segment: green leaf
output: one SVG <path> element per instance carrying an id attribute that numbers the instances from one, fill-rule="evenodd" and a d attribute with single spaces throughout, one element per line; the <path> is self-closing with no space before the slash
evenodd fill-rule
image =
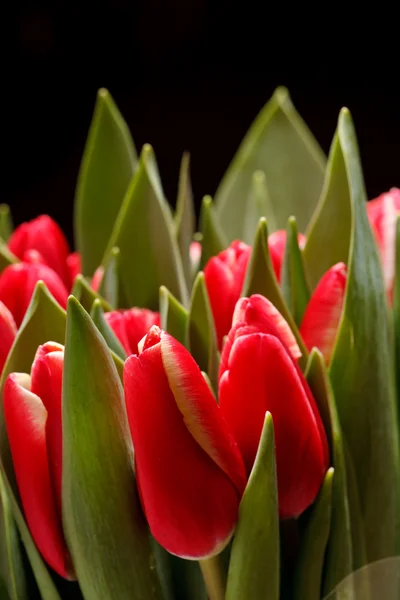
<path id="1" fill-rule="evenodd" d="M 190 175 L 190 154 L 185 152 L 182 158 L 180 170 L 176 211 L 175 222 L 176 237 L 182 261 L 183 268 L 188 288 L 190 288 L 192 283 L 192 267 L 190 257 L 190 245 L 193 240 L 196 222 L 195 213 Z"/>
<path id="2" fill-rule="evenodd" d="M 107 312 L 111 311 L 112 309 L 111 305 L 103 298 L 96 292 L 92 289 L 88 281 L 83 275 L 79 274 L 75 278 L 73 287 L 71 293 L 82 305 L 88 312 L 91 308 L 94 302 L 97 298 L 101 304 L 103 309 Z"/>
<path id="3" fill-rule="evenodd" d="M 218 224 L 215 214 L 211 196 L 203 197 L 200 214 L 200 229 L 202 236 L 201 245 L 202 243 L 202 250 L 199 268 L 200 270 L 204 268 L 210 258 L 216 255 L 227 247 L 227 242 Z"/>
<path id="4" fill-rule="evenodd" d="M 255 462 L 239 507 L 239 516 L 235 536 L 233 540 L 227 585 L 226 600 L 260 599 L 271 600 L 279 600 L 280 558 L 278 505 L 273 421 L 271 414 L 267 412 Z"/>
<path id="5" fill-rule="evenodd" d="M 160 316 L 161 328 L 170 334 L 182 344 L 186 346 L 187 344 L 186 334 L 187 326 L 188 312 L 170 292 L 165 286 L 160 286 Z"/>
<path id="6" fill-rule="evenodd" d="M 145 145 L 140 156 L 139 168 L 128 189 L 113 230 L 104 262 L 107 263 L 109 253 L 114 246 L 120 249 L 120 295 L 127 308 L 134 306 L 145 307 L 155 310 L 158 308 L 159 287 L 164 284 L 183 304 L 187 304 L 187 292 L 182 263 L 174 232 L 174 225 L 170 211 L 162 191 L 153 149 L 149 145 Z"/>
<path id="7" fill-rule="evenodd" d="M 310 298 L 310 290 L 305 269 L 302 253 L 298 244 L 298 231 L 295 217 L 290 217 L 288 222 L 286 244 L 282 270 L 282 293 L 297 325 L 300 326 L 304 313 Z"/>
<path id="8" fill-rule="evenodd" d="M 308 357 L 308 353 L 294 320 L 284 300 L 275 276 L 270 256 L 268 244 L 268 230 L 265 218 L 261 218 L 256 233 L 242 291 L 241 296 L 248 297 L 254 294 L 261 294 L 270 300 L 279 311 L 288 323 L 292 330 L 295 336 L 302 353 L 300 360 L 301 365 L 305 365 Z"/>
<path id="9" fill-rule="evenodd" d="M 19 539 L 10 503 L 7 494 L 6 489 L 1 470 L 0 471 L 0 576 L 3 580 L 10 600 L 24 600 L 28 598 L 27 592 Z"/>
<path id="10" fill-rule="evenodd" d="M 320 200 L 307 230 L 306 241 L 304 256 L 307 267 L 307 272 L 313 289 L 325 272 L 336 263 L 341 262 L 347 263 L 349 252 L 351 233 L 351 210 L 350 193 L 347 174 L 340 141 L 338 133 L 336 133 L 331 146 L 324 184 Z"/>
<path id="11" fill-rule="evenodd" d="M 347 174 L 351 212 L 351 237 L 345 305 L 330 368 L 330 373 L 342 427 L 355 467 L 366 540 L 368 563 L 400 552 L 400 493 L 399 434 L 398 430 L 393 365 L 390 344 L 390 331 L 385 292 L 378 253 L 366 212 L 366 194 L 354 128 L 349 111 L 344 108 L 339 115 L 338 135 Z"/>
<path id="12" fill-rule="evenodd" d="M 13 225 L 11 213 L 9 206 L 5 204 L 0 204 L 0 237 L 4 242 L 8 242 L 9 239 L 13 230 Z"/>
<path id="13" fill-rule="evenodd" d="M 38 282 L 29 306 L 3 370 L 0 382 L 1 399 L 0 404 L 0 440 L 2 477 L 15 519 L 37 583 L 43 600 L 60 600 L 60 597 L 44 562 L 33 541 L 19 505 L 16 499 L 18 495 L 5 425 L 3 409 L 2 394 L 6 378 L 12 372 L 23 372 L 30 373 L 32 363 L 37 350 L 38 346 L 50 340 L 64 344 L 65 334 L 65 312 L 53 298 L 43 282 Z"/>
<path id="14" fill-rule="evenodd" d="M 119 248 L 112 248 L 106 265 L 105 265 L 99 289 L 100 296 L 102 296 L 110 306 L 114 309 L 118 308 L 119 302 L 119 269 L 120 253 Z"/>
<path id="15" fill-rule="evenodd" d="M 104 312 L 100 302 L 97 298 L 93 303 L 90 315 L 94 323 L 100 332 L 103 336 L 109 348 L 118 356 L 124 361 L 127 357 L 126 353 L 114 332 L 108 324 L 104 316 Z"/>
<path id="16" fill-rule="evenodd" d="M 325 566 L 324 593 L 328 593 L 345 577 L 353 571 L 353 546 L 351 524 L 351 513 L 349 503 L 347 483 L 347 473 L 344 450 L 344 443 L 331 384 L 327 372 L 323 356 L 317 348 L 313 348 L 309 358 L 305 374 L 307 380 L 317 404 L 329 442 L 331 458 L 335 472 L 332 489 L 332 498 L 331 531 L 328 544 Z"/>
<path id="17" fill-rule="evenodd" d="M 187 323 L 187 346 L 192 355 L 195 359 L 201 370 L 207 373 L 210 379 L 213 389 L 218 389 L 219 354 L 217 345 L 217 341 L 214 322 L 203 272 L 200 272 L 197 276 L 193 286 L 192 294 Z"/>
<path id="18" fill-rule="evenodd" d="M 93 116 L 81 164 L 76 191 L 74 220 L 76 244 L 82 258 L 83 275 L 91 276 L 101 262 L 119 210 L 129 184 L 137 167 L 136 151 L 128 127 L 109 93 L 106 89 L 99 89 Z"/>
<path id="19" fill-rule="evenodd" d="M 63 521 L 65 534 L 85 600 L 157 599 L 161 597 L 150 546 L 148 530 L 140 506 L 134 483 L 133 466 L 133 453 L 125 409 L 122 385 L 110 353 L 103 338 L 76 298 L 70 297 L 68 302 L 66 340 L 63 380 Z"/>
<path id="20" fill-rule="evenodd" d="M 3 242 L 1 238 L 0 239 L 0 273 L 8 266 L 15 263 L 19 262 L 17 258 L 14 255 L 8 248 L 6 244 Z"/>
<path id="21" fill-rule="evenodd" d="M 246 216 L 247 204 L 244 200 L 248 197 L 253 173 L 260 170 L 265 173 L 270 198 L 276 218 L 276 227 L 280 229 L 285 227 L 289 216 L 296 215 L 300 230 L 304 231 L 312 215 L 322 189 L 326 159 L 319 145 L 293 106 L 287 89 L 280 87 L 275 92 L 271 99 L 261 111 L 249 129 L 221 182 L 215 196 L 218 219 L 229 242 L 240 237 Z"/>
<path id="22" fill-rule="evenodd" d="M 239 238 L 246 243 L 251 244 L 254 239 L 255 234 L 260 218 L 265 216 L 271 230 L 276 230 L 276 221 L 273 207 L 270 200 L 264 172 L 260 171 L 256 171 L 252 176 L 250 189 L 247 201 L 247 206 L 245 212 L 245 219 L 243 225 L 243 231 Z"/>
<path id="23" fill-rule="evenodd" d="M 320 600 L 325 552 L 329 536 L 331 524 L 332 487 L 334 476 L 334 469 L 330 468 L 327 472 L 321 489 L 309 516 L 307 524 L 303 533 L 298 561 L 296 567 L 294 591 L 294 600 Z"/>

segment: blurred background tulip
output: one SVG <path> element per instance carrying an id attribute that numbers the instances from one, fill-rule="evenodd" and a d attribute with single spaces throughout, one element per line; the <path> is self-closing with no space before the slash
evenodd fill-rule
<path id="1" fill-rule="evenodd" d="M 8 247 L 13 254 L 22 261 L 26 252 L 30 250 L 34 250 L 38 252 L 40 262 L 47 265 L 57 273 L 63 282 L 67 289 L 71 288 L 72 282 L 69 268 L 67 262 L 70 253 L 68 243 L 62 231 L 56 222 L 49 215 L 42 215 L 28 222 L 24 222 L 15 229 L 8 242 Z"/>
<path id="2" fill-rule="evenodd" d="M 30 302 L 37 282 L 42 280 L 56 301 L 65 309 L 67 301 L 68 295 L 67 289 L 56 272 L 44 264 L 33 262 L 23 262 L 10 265 L 4 269 L 0 276 L 0 300 L 5 304 L 12 314 L 17 325 L 19 328 Z"/>
<path id="3" fill-rule="evenodd" d="M 138 354 L 138 344 L 142 338 L 146 335 L 152 326 L 160 324 L 160 317 L 158 312 L 154 312 L 148 309 L 136 308 L 131 309 L 112 311 L 105 313 L 105 319 L 113 331 L 123 347 L 128 356 L 132 354 Z"/>
<path id="4" fill-rule="evenodd" d="M 383 272 L 385 287 L 390 302 L 392 301 L 395 270 L 395 252 L 396 230 L 396 223 L 397 217 L 400 213 L 400 189 L 393 187 L 387 192 L 380 195 L 367 203 L 367 214 L 378 245 Z"/>
<path id="5" fill-rule="evenodd" d="M 13 343 L 17 332 L 17 328 L 13 317 L 11 313 L 4 303 L 0 301 L 0 376 L 7 358 L 9 352 Z"/>
<path id="6" fill-rule="evenodd" d="M 282 281 L 281 280 L 282 265 L 283 261 L 286 244 L 286 240 L 287 234 L 286 230 L 277 230 L 268 236 L 268 243 L 270 255 L 275 274 L 278 282 Z M 304 235 L 300 233 L 298 236 L 299 247 L 302 248 L 304 247 L 306 239 Z"/>
<path id="7" fill-rule="evenodd" d="M 135 461 L 138 487 L 144 511 L 155 539 L 171 553 L 185 558 L 202 559 L 219 553 L 230 540 L 236 524 L 240 499 L 246 484 L 245 470 L 239 451 L 216 402 L 200 370 L 187 350 L 170 335 L 153 326 L 145 339 L 139 355 L 128 358 L 124 370 L 124 385 L 128 417 L 135 453 Z"/>
<path id="8" fill-rule="evenodd" d="M 324 356 L 326 364 L 330 363 L 339 326 L 344 302 L 347 277 L 347 266 L 343 263 L 338 263 L 329 269 L 320 280 L 306 308 L 300 328 L 300 332 L 307 348 L 310 352 L 313 347 L 317 347 L 321 351 Z"/>
<path id="9" fill-rule="evenodd" d="M 221 350 L 223 339 L 230 329 L 235 306 L 240 296 L 251 251 L 251 246 L 239 241 L 233 241 L 228 248 L 210 259 L 204 269 L 204 275 L 216 329 L 218 345 Z"/>

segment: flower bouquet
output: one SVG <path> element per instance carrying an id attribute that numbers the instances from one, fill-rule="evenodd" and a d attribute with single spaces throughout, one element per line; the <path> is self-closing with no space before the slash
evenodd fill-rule
<path id="1" fill-rule="evenodd" d="M 72 252 L 59 226 L 46 214 L 13 228 L 9 207 L 2 205 L 0 215 L 0 597 L 9 600 L 224 600 L 394 600 L 400 597 L 400 476 L 398 400 L 400 386 L 400 190 L 394 188 L 367 203 L 355 132 L 349 110 L 341 110 L 328 158 L 297 113 L 286 89 L 279 88 L 254 121 L 213 197 L 203 197 L 197 228 L 191 185 L 189 153 L 182 156 L 176 206 L 166 200 L 152 147 L 145 144 L 138 157 L 129 129 L 107 90 L 99 90 L 77 184 L 74 211 L 76 252 Z"/>

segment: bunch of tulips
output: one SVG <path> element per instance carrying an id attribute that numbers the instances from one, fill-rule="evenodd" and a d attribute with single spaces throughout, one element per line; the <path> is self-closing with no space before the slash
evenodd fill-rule
<path id="1" fill-rule="evenodd" d="M 139 157 L 126 123 L 106 89 L 99 92 L 77 183 L 74 211 L 76 251 L 72 252 L 62 230 L 49 215 L 40 215 L 13 228 L 10 207 L 0 207 L 0 597 L 5 599 L 164 600 L 367 600 L 400 598 L 400 459 L 398 407 L 400 392 L 400 189 L 394 188 L 367 202 L 354 128 L 348 109 L 341 110 L 328 159 L 297 113 L 286 90 L 279 88 L 253 123 L 213 198 L 204 196 L 197 227 L 191 183 L 189 153 L 183 153 L 175 209 L 165 198 L 152 147 L 144 145 Z"/>

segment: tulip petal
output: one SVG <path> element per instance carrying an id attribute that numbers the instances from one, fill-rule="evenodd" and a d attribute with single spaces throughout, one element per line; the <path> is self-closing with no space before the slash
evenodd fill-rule
<path id="1" fill-rule="evenodd" d="M 339 263 L 329 269 L 321 279 L 316 288 L 307 306 L 300 328 L 300 332 L 309 351 L 314 347 L 319 348 L 323 355 L 327 364 L 329 364 L 331 359 L 343 308 L 347 278 L 347 269 L 345 263 Z"/>
<path id="2" fill-rule="evenodd" d="M 243 322 L 247 325 L 256 327 L 260 332 L 275 335 L 288 350 L 294 360 L 301 358 L 302 354 L 295 337 L 288 323 L 277 309 L 271 301 L 259 294 L 255 294 L 248 298 L 244 298 L 239 300 L 236 306 L 233 318 L 233 325 Z"/>
<path id="3" fill-rule="evenodd" d="M 32 264 L 23 262 L 8 266 L 1 275 L 0 280 L 0 299 L 9 309 L 13 316 L 18 327 L 20 325 L 31 300 L 36 284 L 39 280 L 43 280 L 46 286 L 56 301 L 65 309 L 68 293 L 63 283 L 57 274 L 51 269 L 44 264 L 36 263 Z"/>
<path id="4" fill-rule="evenodd" d="M 128 417 L 134 445 L 137 479 L 143 506 L 152 532 L 157 541 L 171 553 L 186 558 L 204 558 L 218 552 L 230 540 L 237 518 L 239 499 L 238 491 L 230 478 L 223 473 L 215 461 L 197 442 L 187 427 L 170 387 L 163 363 L 165 353 L 167 364 L 171 357 L 167 334 L 163 334 L 161 343 L 153 336 L 154 345 L 145 349 L 138 357 L 132 356 L 125 362 L 124 379 Z M 219 410 L 198 368 L 194 362 L 195 378 L 190 382 L 195 390 L 204 386 L 202 401 Z M 210 424 L 215 432 L 223 426 Z M 222 421 L 218 413 L 215 420 Z"/>
<path id="5" fill-rule="evenodd" d="M 220 411 L 209 387 L 194 359 L 187 350 L 169 334 L 161 333 L 161 355 L 170 388 L 174 396 L 178 409 L 182 413 L 186 427 L 199 445 L 231 480 L 236 486 L 239 493 L 243 492 L 246 483 L 246 479 L 239 452 L 224 421 L 220 418 Z"/>
<path id="6" fill-rule="evenodd" d="M 18 486 L 27 521 L 33 537 L 42 555 L 55 571 L 63 577 L 68 578 L 71 572 L 71 567 L 68 563 L 68 556 L 62 532 L 60 520 L 56 510 L 50 479 L 45 430 L 46 428 L 47 412 L 39 397 L 29 391 L 30 383 L 30 377 L 25 374 L 14 373 L 9 376 L 6 382 L 4 390 L 4 408 L 8 434 Z"/>
<path id="7" fill-rule="evenodd" d="M 395 272 L 395 249 L 396 227 L 396 220 L 400 210 L 400 189 L 396 188 L 392 188 L 389 192 L 381 194 L 379 197 L 372 200 L 366 204 L 368 217 L 375 235 L 379 250 L 383 271 L 385 287 L 391 298 L 393 287 L 393 283 Z"/>
<path id="8" fill-rule="evenodd" d="M 69 273 L 67 265 L 67 259 L 69 252 L 68 243 L 62 231 L 56 222 L 49 215 L 42 215 L 29 222 L 23 223 L 17 227 L 8 242 L 8 246 L 12 253 L 22 260 L 26 251 L 34 250 L 40 254 L 42 262 L 55 271 L 59 276 L 65 285 L 69 287 Z"/>
<path id="9" fill-rule="evenodd" d="M 11 313 L 7 307 L 0 301 L 0 375 L 7 358 L 17 332 L 17 328 L 13 317 Z"/>
<path id="10" fill-rule="evenodd" d="M 219 398 L 221 410 L 232 430 L 241 451 L 248 472 L 250 472 L 256 455 L 266 411 L 271 412 L 275 428 L 280 515 L 282 518 L 298 516 L 311 504 L 316 497 L 327 468 L 324 449 L 316 419 L 298 372 L 290 356 L 277 338 L 267 334 L 258 333 L 238 338 L 233 345 L 228 364 L 229 368 L 220 380 Z"/>
<path id="11" fill-rule="evenodd" d="M 127 355 L 138 354 L 138 344 L 143 337 L 147 334 L 150 328 L 154 325 L 159 325 L 160 321 L 160 317 L 158 312 L 154 312 L 148 309 L 138 308 L 126 309 L 128 310 L 111 311 L 104 314 L 105 320 L 111 328 L 122 345 Z"/>
<path id="12" fill-rule="evenodd" d="M 241 242 L 235 241 L 227 249 L 209 260 L 204 270 L 204 274 L 211 307 L 214 319 L 218 343 L 218 348 L 222 347 L 223 338 L 229 331 L 231 327 L 233 314 L 236 303 L 240 297 L 243 286 L 246 270 L 250 255 L 251 250 L 249 246 Z"/>
<path id="13" fill-rule="evenodd" d="M 51 483 L 56 503 L 56 507 L 61 521 L 62 508 L 61 497 L 62 475 L 62 380 L 64 353 L 64 346 L 54 342 L 48 342 L 38 348 L 31 370 L 31 391 L 41 399 L 47 412 L 46 429 L 46 439 Z"/>

